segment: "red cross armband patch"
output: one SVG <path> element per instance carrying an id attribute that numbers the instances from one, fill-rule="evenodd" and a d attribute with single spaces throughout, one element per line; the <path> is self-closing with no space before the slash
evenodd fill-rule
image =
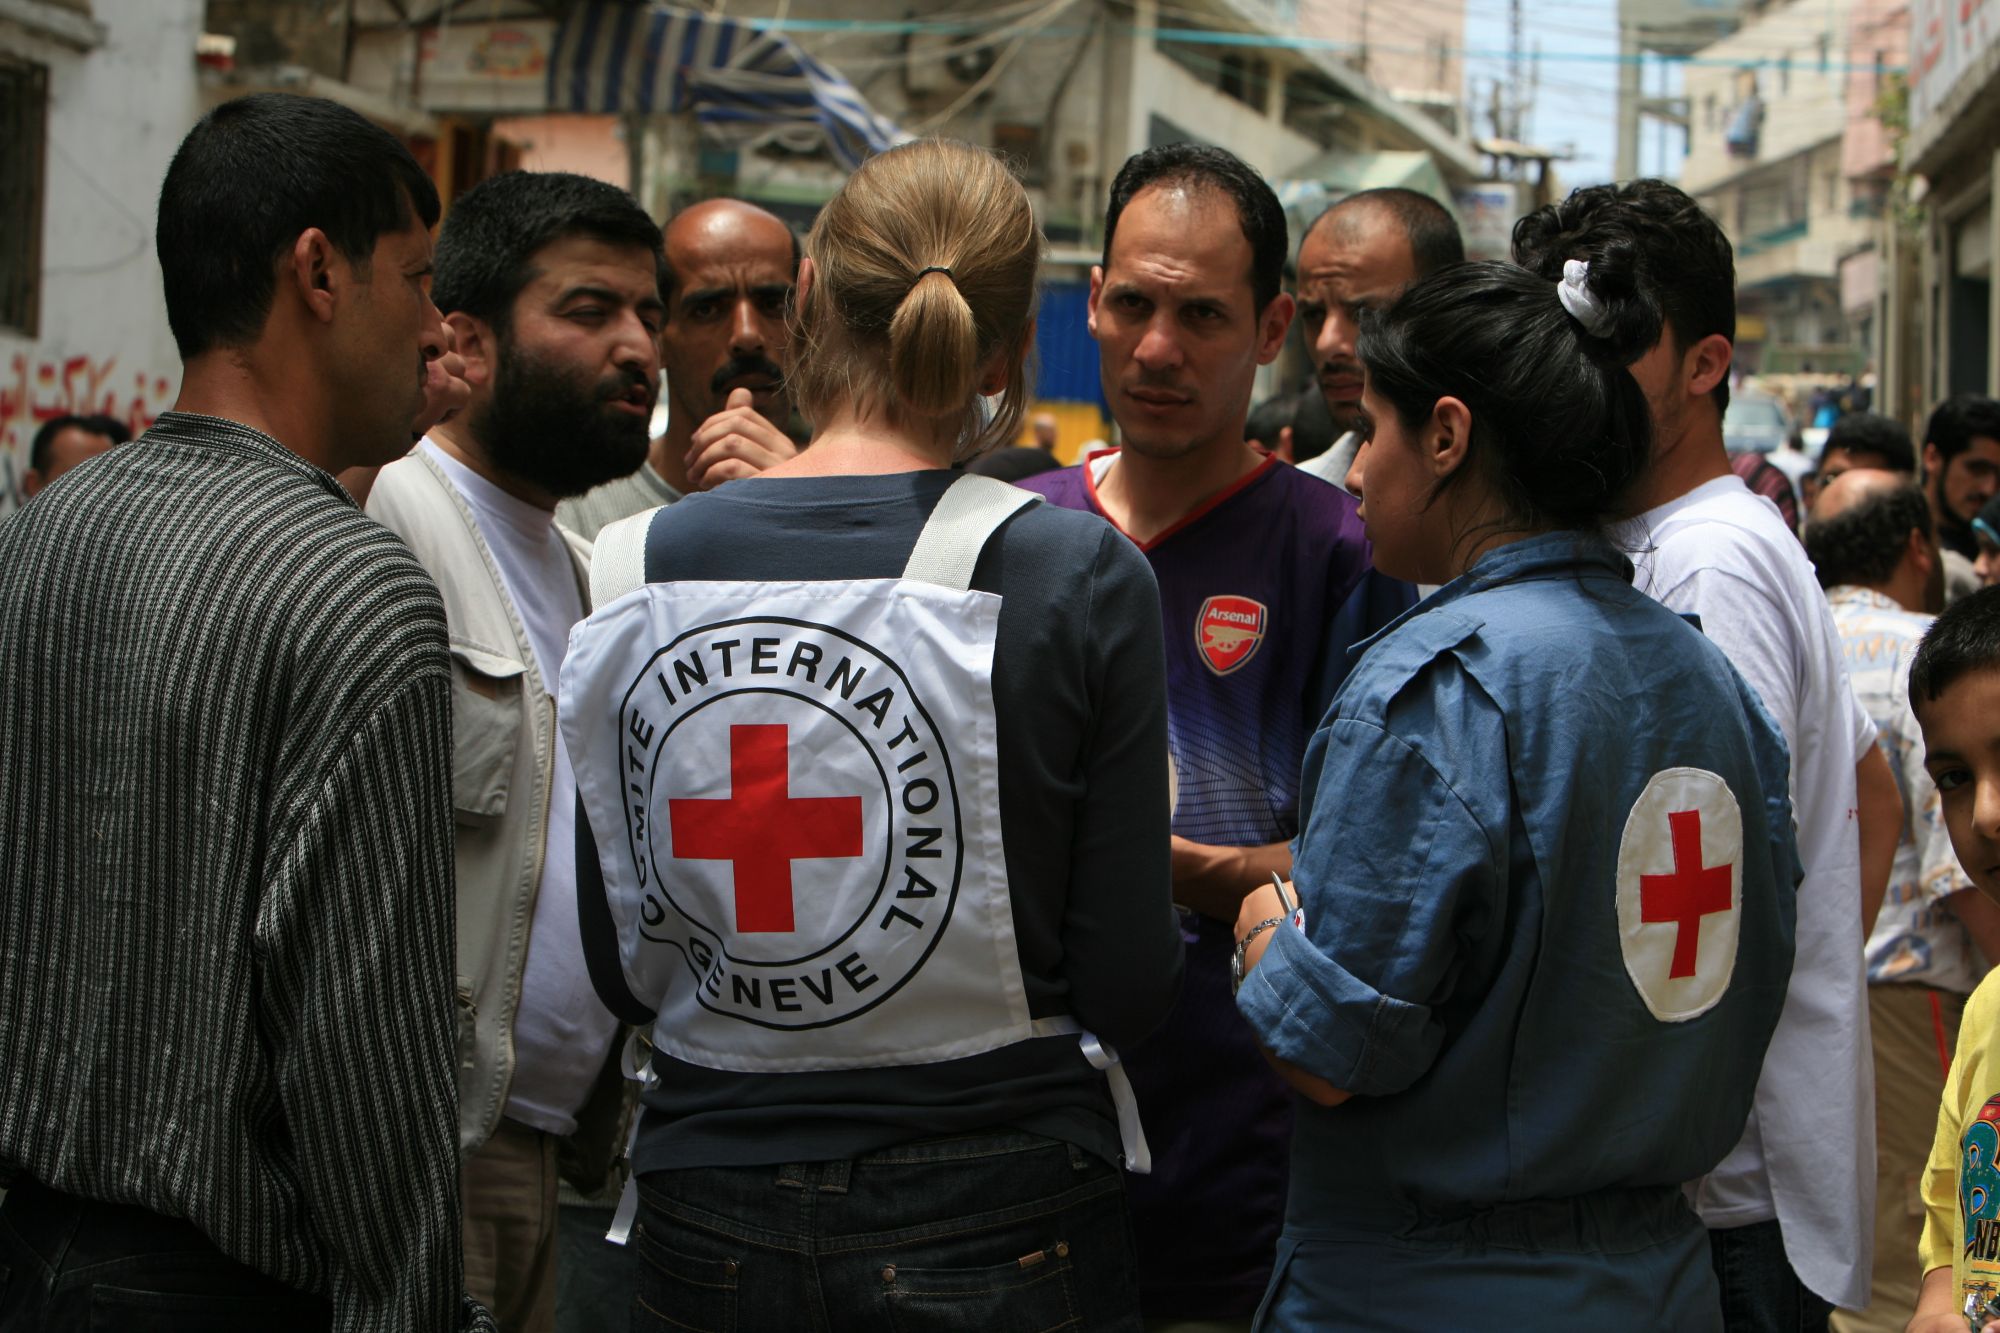
<path id="1" fill-rule="evenodd" d="M 1622 835 L 1618 857 L 1616 900 L 1620 947 L 1627 974 L 1651 1013 L 1662 1022 L 1684 1022 L 1707 1012 L 1727 993 L 1736 960 L 1741 908 L 1743 841 L 1740 807 L 1725 781 L 1715 773 L 1693 768 L 1671 768 L 1655 774 L 1632 807 Z"/>

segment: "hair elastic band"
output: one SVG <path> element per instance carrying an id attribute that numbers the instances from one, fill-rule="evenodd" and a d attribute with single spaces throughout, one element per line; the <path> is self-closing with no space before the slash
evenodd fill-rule
<path id="1" fill-rule="evenodd" d="M 932 273 L 942 273 L 955 284 L 955 276 L 950 268 L 945 266 L 929 266 L 920 270 L 916 282 L 921 282 L 924 277 Z"/>
<path id="2" fill-rule="evenodd" d="M 1588 287 L 1588 265 L 1586 261 L 1571 259 L 1564 262 L 1563 275 L 1557 285 L 1558 296 L 1566 311 L 1592 336 L 1601 337 L 1609 333 L 1613 314 Z"/>

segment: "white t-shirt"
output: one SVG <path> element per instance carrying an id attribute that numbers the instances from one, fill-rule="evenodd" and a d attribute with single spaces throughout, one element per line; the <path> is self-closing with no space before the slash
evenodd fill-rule
<path id="1" fill-rule="evenodd" d="M 1349 430 L 1341 435 L 1324 453 L 1297 463 L 1299 469 L 1345 490 L 1345 479 L 1359 450 L 1362 441 L 1357 431 Z"/>
<path id="2" fill-rule="evenodd" d="M 1804 879 L 1798 889 L 1795 963 L 1784 1009 L 1769 1049 L 1743 1142 L 1693 1191 L 1696 1210 L 1712 1229 L 1779 1220 L 1791 1265 L 1804 1285 L 1836 1305 L 1859 1309 L 1869 1295 L 1875 1193 L 1873 1076 L 1864 971 L 1855 768 L 1875 741 L 1875 728 L 1850 690 L 1839 636 L 1809 561 L 1774 505 L 1729 474 L 1639 516 L 1626 539 L 1634 551 L 1635 586 L 1679 613 L 1691 613 L 1763 700 L 1790 748 L 1792 801 Z"/>
<path id="3" fill-rule="evenodd" d="M 603 1007 L 586 972 L 577 913 L 575 866 L 575 784 L 566 748 L 557 728 L 541 870 L 518 1009 L 513 1028 L 515 1067 L 504 1114 L 559 1137 L 575 1132 L 576 1117 L 603 1066 L 617 1030 L 617 1019 Z M 553 698 L 571 627 L 587 613 L 570 549 L 549 512 L 513 497 L 426 440 L 424 446 L 470 507 L 532 648 L 541 688 Z"/>

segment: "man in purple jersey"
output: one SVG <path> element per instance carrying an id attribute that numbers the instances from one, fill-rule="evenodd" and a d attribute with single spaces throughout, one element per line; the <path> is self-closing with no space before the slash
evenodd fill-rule
<path id="1" fill-rule="evenodd" d="M 1126 1056 L 1154 1157 L 1153 1175 L 1131 1178 L 1145 1315 L 1157 1326 L 1199 1320 L 1246 1327 L 1269 1277 L 1285 1197 L 1291 1094 L 1262 1060 L 1231 1002 L 1227 976 L 1239 901 L 1274 872 L 1289 875 L 1302 751 L 1347 667 L 1347 652 L 1413 603 L 1410 587 L 1374 574 L 1353 499 L 1245 442 L 1245 427 L 1256 368 L 1277 356 L 1294 309 L 1279 287 L 1288 234 L 1272 190 L 1244 163 L 1222 150 L 1185 144 L 1152 149 L 1128 160 L 1112 186 L 1103 263 L 1093 269 L 1088 324 L 1100 347 L 1102 382 L 1124 446 L 1021 483 L 1055 503 L 1102 514 L 1147 553 L 1160 586 L 1167 651 L 1170 749 L 1178 782 L 1172 866 L 1189 951 L 1182 997 L 1165 1027 Z"/>

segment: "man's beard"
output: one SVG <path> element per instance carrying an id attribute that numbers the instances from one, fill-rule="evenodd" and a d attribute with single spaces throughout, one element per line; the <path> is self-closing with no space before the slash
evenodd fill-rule
<path id="1" fill-rule="evenodd" d="M 1320 394 L 1321 400 L 1326 406 L 1336 440 L 1347 433 L 1360 429 L 1366 421 L 1366 413 L 1357 405 L 1351 408 L 1340 406 L 1325 396 L 1323 389 L 1315 384 L 1314 391 Z"/>
<path id="2" fill-rule="evenodd" d="M 577 376 L 503 339 L 491 399 L 470 423 L 494 467 L 529 482 L 560 499 L 582 495 L 602 483 L 632 474 L 646 459 L 650 443 L 648 418 L 614 412 L 609 405 L 636 387 L 656 388 L 637 372 L 613 372 L 591 385 L 580 384 Z"/>

